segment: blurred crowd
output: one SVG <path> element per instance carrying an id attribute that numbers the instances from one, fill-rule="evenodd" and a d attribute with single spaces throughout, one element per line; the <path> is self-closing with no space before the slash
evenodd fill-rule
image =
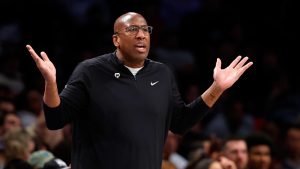
<path id="1" fill-rule="evenodd" d="M 221 58 L 223 67 L 238 55 L 248 56 L 254 64 L 235 86 L 225 93 L 204 119 L 183 136 L 178 136 L 170 133 L 166 141 L 162 169 L 207 169 L 214 166 L 224 167 L 234 163 L 233 167 L 240 169 L 300 169 L 300 90 L 298 65 L 294 58 L 299 56 L 298 45 L 299 30 L 296 22 L 300 15 L 295 1 L 289 0 L 262 1 L 254 0 L 239 1 L 235 0 L 121 0 L 25 0 L 0 0 L 0 169 L 19 165 L 25 168 L 43 168 L 48 161 L 58 167 L 65 168 L 69 167 L 72 141 L 72 123 L 59 130 L 51 131 L 47 129 L 43 115 L 42 100 L 44 81 L 25 48 L 25 44 L 31 44 L 38 52 L 45 51 L 56 66 L 58 86 L 60 91 L 76 65 L 83 60 L 114 51 L 114 47 L 112 43 L 113 23 L 117 16 L 128 11 L 140 12 L 154 28 L 151 37 L 151 46 L 149 58 L 165 63 L 174 71 L 183 99 L 188 103 L 200 95 L 212 81 L 212 73 L 217 57 Z"/>

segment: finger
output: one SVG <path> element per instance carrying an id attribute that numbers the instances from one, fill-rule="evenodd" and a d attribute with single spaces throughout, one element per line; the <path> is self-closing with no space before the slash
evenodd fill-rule
<path id="1" fill-rule="evenodd" d="M 42 51 L 41 54 L 42 57 L 44 61 L 50 61 L 46 53 Z"/>
<path id="2" fill-rule="evenodd" d="M 247 57 L 245 57 L 234 67 L 238 69 L 242 67 L 246 62 L 249 58 Z"/>
<path id="3" fill-rule="evenodd" d="M 26 45 L 26 47 L 29 52 L 36 63 L 38 63 L 42 61 L 40 57 L 38 56 L 34 50 L 30 45 Z"/>
<path id="4" fill-rule="evenodd" d="M 220 59 L 218 58 L 217 58 L 214 70 L 213 69 L 214 74 L 218 72 L 218 70 L 219 72 L 221 68 L 221 64 L 222 64 Z"/>
<path id="5" fill-rule="evenodd" d="M 218 58 L 217 57 L 216 64 L 216 68 L 221 68 L 221 64 L 222 64 L 220 59 Z"/>
<path id="6" fill-rule="evenodd" d="M 33 48 L 32 49 L 31 45 L 26 45 L 27 50 L 31 53 L 29 54 L 33 54 L 37 55 Z"/>
<path id="7" fill-rule="evenodd" d="M 241 59 L 241 58 L 240 54 L 239 57 L 238 55 L 234 61 L 232 61 L 232 62 L 229 66 L 229 67 L 234 68 Z"/>
<path id="8" fill-rule="evenodd" d="M 239 73 L 238 73 L 240 77 L 251 65 L 252 67 L 253 63 L 254 62 L 249 62 L 245 65 L 240 69 L 239 68 Z"/>

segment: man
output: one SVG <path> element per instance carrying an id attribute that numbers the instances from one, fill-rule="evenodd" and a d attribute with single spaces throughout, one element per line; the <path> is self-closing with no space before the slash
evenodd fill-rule
<path id="1" fill-rule="evenodd" d="M 247 145 L 246 141 L 242 138 L 238 138 L 232 137 L 234 138 L 227 138 L 224 142 L 222 153 L 224 156 L 233 161 L 236 165 L 237 169 L 246 169 L 247 167 L 248 162 Z"/>
<path id="2" fill-rule="evenodd" d="M 41 59 L 29 44 L 27 48 L 37 65 L 45 80 L 45 89 L 43 98 L 45 115 L 47 124 L 50 129 L 59 129 L 69 122 L 73 124 L 72 169 L 103 169 L 159 169 L 161 166 L 163 146 L 169 129 L 174 133 L 183 133 L 191 127 L 203 117 L 209 108 L 213 106 L 222 93 L 236 82 L 243 73 L 251 66 L 252 62 L 246 64 L 248 57 L 238 57 L 225 69 L 221 69 L 221 62 L 218 58 L 214 72 L 214 82 L 201 96 L 188 105 L 183 102 L 176 86 L 173 74 L 166 65 L 147 59 L 150 47 L 150 35 L 153 27 L 147 25 L 145 18 L 137 13 L 129 12 L 116 19 L 112 39 L 117 51 L 81 62 L 71 76 L 66 86 L 60 94 L 58 92 L 56 78 L 56 69 L 45 52 L 41 52 Z"/>
<path id="3" fill-rule="evenodd" d="M 248 164 L 248 169 L 268 169 L 272 168 L 273 169 L 275 167 L 271 167 L 272 161 L 272 154 L 273 144 L 271 139 L 267 134 L 263 133 L 254 133 L 250 135 L 246 138 L 246 139 L 248 150 L 248 155 L 249 159 Z"/>

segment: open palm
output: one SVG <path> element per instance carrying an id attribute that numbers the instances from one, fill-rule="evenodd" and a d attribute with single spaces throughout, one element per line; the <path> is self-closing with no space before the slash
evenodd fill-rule
<path id="1" fill-rule="evenodd" d="M 246 64 L 248 57 L 244 57 L 243 60 L 241 56 L 237 56 L 235 60 L 233 60 L 231 64 L 227 67 L 225 69 L 221 69 L 221 60 L 218 58 L 216 62 L 216 65 L 214 69 L 214 73 L 213 76 L 214 80 L 221 90 L 225 90 L 232 86 L 240 77 L 253 63 L 254 62 L 249 62 Z"/>

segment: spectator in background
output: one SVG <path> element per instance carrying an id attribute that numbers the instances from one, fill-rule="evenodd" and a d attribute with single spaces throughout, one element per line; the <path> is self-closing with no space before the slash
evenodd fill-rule
<path id="1" fill-rule="evenodd" d="M 274 152 L 273 151 L 273 143 L 271 139 L 267 134 L 263 133 L 254 133 L 250 135 L 246 138 L 246 139 L 248 150 L 248 169 L 275 169 L 274 166 L 272 168 L 272 156 Z"/>
<path id="2" fill-rule="evenodd" d="M 228 158 L 222 155 L 221 149 L 222 147 L 221 140 L 214 138 L 210 138 L 209 140 L 210 144 L 207 152 L 203 153 L 198 159 L 191 161 L 190 162 L 187 167 L 186 169 L 236 169 L 236 166 L 234 162 Z"/>
<path id="3" fill-rule="evenodd" d="M 17 128 L 11 130 L 6 133 L 5 134 L 3 140 L 4 141 L 5 153 L 6 161 L 4 169 L 33 169 L 33 168 L 27 161 L 31 153 L 34 149 L 34 143 L 32 138 L 30 134 L 25 130 L 21 128 Z"/>
<path id="4" fill-rule="evenodd" d="M 0 115 L 0 139 L 9 131 L 16 128 L 22 128 L 21 121 L 19 117 L 17 116 L 15 112 L 4 112 L 4 113 Z"/>
<path id="5" fill-rule="evenodd" d="M 222 155 L 233 161 L 234 161 L 235 165 L 236 163 L 237 169 L 246 169 L 248 164 L 248 157 L 247 144 L 244 138 L 232 137 L 231 138 L 227 138 L 224 142 L 222 151 Z"/>

